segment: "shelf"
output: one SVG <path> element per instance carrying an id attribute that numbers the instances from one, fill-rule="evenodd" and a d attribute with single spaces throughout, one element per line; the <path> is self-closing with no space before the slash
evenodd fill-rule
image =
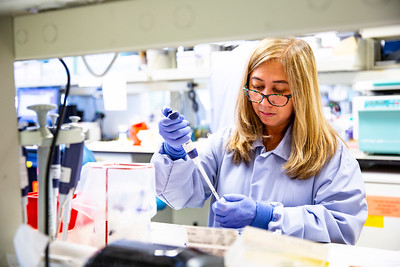
<path id="1" fill-rule="evenodd" d="M 335 71 L 333 68 L 329 71 L 322 71 L 318 72 L 319 84 L 336 84 L 355 85 L 355 90 L 378 90 L 370 86 L 370 83 L 379 82 L 395 81 L 400 82 L 400 66 L 399 68 L 368 70 L 347 70 Z M 128 84 L 152 83 L 157 82 L 185 81 L 197 79 L 208 79 L 212 72 L 212 68 L 202 67 L 204 68 L 166 69 L 162 69 L 154 70 L 150 72 L 144 71 L 127 72 L 123 74 Z M 58 75 L 46 76 L 46 80 L 37 75 L 33 78 L 21 77 L 16 76 L 16 87 L 28 87 L 51 86 L 65 86 L 66 82 L 65 73 Z M 103 79 L 88 75 L 72 75 L 71 80 L 71 86 L 80 87 L 100 87 Z M 388 90 L 387 88 L 381 87 L 381 89 Z M 394 89 L 400 89 L 397 87 Z"/>
<path id="2" fill-rule="evenodd" d="M 351 71 L 319 72 L 318 75 L 319 80 L 319 84 L 340 84 L 355 85 L 360 82 L 378 82 L 395 81 L 399 81 L 400 73 L 400 68 L 395 69 L 370 70 L 360 71 Z M 357 90 L 371 90 L 370 87 L 362 87 L 360 83 L 356 89 Z"/>
<path id="3" fill-rule="evenodd" d="M 23 87 L 38 87 L 59 86 L 65 86 L 67 82 L 66 74 L 61 76 L 52 77 L 45 79 L 37 79 L 33 80 L 23 79 L 20 80 L 16 78 L 15 82 L 15 86 L 18 88 Z M 76 77 L 71 77 L 71 85 L 77 84 L 78 83 Z"/>
<path id="4" fill-rule="evenodd" d="M 398 80 L 372 81 L 359 81 L 355 83 L 354 84 L 353 88 L 358 91 L 380 91 L 395 90 L 399 90 L 400 88 L 400 76 Z"/>
<path id="5" fill-rule="evenodd" d="M 400 155 L 385 155 L 369 154 L 354 148 L 350 148 L 350 150 L 356 159 L 359 163 L 362 170 L 364 171 L 366 170 L 370 170 L 372 166 L 377 166 L 381 169 L 382 166 L 391 166 L 397 169 L 397 172 L 400 172 Z"/>
<path id="6" fill-rule="evenodd" d="M 122 141 L 97 141 L 89 142 L 85 143 L 86 147 L 90 150 L 94 152 L 102 152 L 123 153 L 141 153 L 152 154 L 157 150 L 153 147 L 134 146 L 132 143 L 133 142 L 128 140 L 124 142 Z"/>
<path id="7" fill-rule="evenodd" d="M 151 72 L 150 79 L 153 81 L 158 81 L 179 80 L 188 80 L 195 79 L 208 78 L 211 74 L 211 68 L 189 68 L 187 69 L 170 69 L 154 70 Z"/>
<path id="8" fill-rule="evenodd" d="M 398 25 L 388 25 L 380 27 L 373 27 L 362 29 L 360 31 L 361 36 L 366 39 L 369 38 L 379 39 L 390 38 L 395 38 L 400 37 L 400 25 L 396 24 Z"/>
<path id="9" fill-rule="evenodd" d="M 195 79 L 208 79 L 211 73 L 211 68 L 190 68 L 186 69 L 166 69 L 154 70 L 150 73 L 145 71 L 139 71 L 132 73 L 125 73 L 126 80 L 128 84 L 135 83 L 145 83 L 165 81 L 187 81 Z M 32 80 L 22 79 L 16 78 L 16 87 L 33 87 L 56 86 L 65 86 L 66 82 L 66 78 L 64 74 L 59 76 L 50 76 L 45 79 L 40 79 L 40 78 Z M 71 86 L 82 87 L 100 87 L 102 83 L 102 78 L 86 75 L 82 76 L 76 75 L 71 76 Z"/>
<path id="10" fill-rule="evenodd" d="M 352 150 L 353 155 L 354 155 L 357 160 L 361 160 L 378 161 L 394 161 L 399 163 L 400 165 L 400 155 L 380 155 L 370 154 L 363 152 L 359 150 Z"/>

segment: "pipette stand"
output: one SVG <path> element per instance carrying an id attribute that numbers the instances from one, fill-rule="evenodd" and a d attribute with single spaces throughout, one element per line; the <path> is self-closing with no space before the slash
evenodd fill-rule
<path id="1" fill-rule="evenodd" d="M 53 196 L 52 183 L 51 179 L 49 179 L 49 192 L 45 193 L 44 182 L 46 178 L 46 168 L 49 156 L 51 143 L 52 143 L 53 135 L 47 126 L 47 113 L 52 110 L 58 107 L 54 105 L 42 104 L 38 105 L 32 105 L 27 108 L 33 110 L 37 113 L 39 127 L 26 130 L 20 132 L 20 146 L 37 146 L 38 174 L 38 183 L 39 187 L 38 202 L 38 230 L 43 233 L 45 233 L 45 223 L 46 219 L 45 204 L 46 196 L 50 200 L 55 198 L 58 196 Z M 61 128 L 59 132 L 56 145 L 78 143 L 84 141 L 85 137 L 82 128 L 68 125 Z M 57 218 L 54 217 L 57 215 L 51 213 L 51 205 L 49 205 L 49 227 L 52 228 L 53 223 L 50 223 Z M 57 229 L 49 229 L 49 233 L 53 238 Z"/>

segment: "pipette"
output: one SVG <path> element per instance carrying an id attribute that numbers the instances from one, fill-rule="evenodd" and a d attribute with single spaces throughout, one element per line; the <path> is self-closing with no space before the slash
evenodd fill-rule
<path id="1" fill-rule="evenodd" d="M 197 167 L 201 174 L 204 180 L 207 184 L 209 188 L 212 192 L 216 199 L 219 200 L 220 198 L 211 182 L 202 166 L 198 157 L 198 153 L 194 143 L 190 140 L 181 145 L 187 154 L 193 161 Z M 179 113 L 169 108 L 164 108 L 162 112 L 164 116 L 172 120 L 172 119 L 176 119 L 179 117 Z"/>
<path id="2" fill-rule="evenodd" d="M 73 196 L 75 190 L 80 177 L 80 174 L 82 165 L 83 153 L 84 141 L 77 143 L 66 144 L 61 164 L 61 174 L 59 184 L 59 208 L 57 218 L 57 231 L 59 228 L 60 222 L 62 214 L 63 227 L 62 232 L 63 234 L 62 239 L 64 242 L 67 238 L 67 235 L 70 218 L 71 208 Z M 70 118 L 72 122 L 70 125 L 70 130 L 77 127 L 77 122 L 80 118 L 72 115 Z"/>
<path id="3" fill-rule="evenodd" d="M 29 181 L 27 169 L 26 160 L 27 153 L 25 148 L 23 146 L 20 153 L 20 171 L 21 191 L 22 203 L 23 219 L 23 223 L 27 223 L 27 206 L 28 202 L 27 197 L 29 190 Z"/>
<path id="4" fill-rule="evenodd" d="M 61 155 L 60 146 L 56 144 L 54 148 L 54 152 L 52 162 L 50 167 L 50 171 L 49 178 L 52 182 L 52 195 L 50 205 L 51 205 L 52 213 L 50 214 L 55 214 L 51 221 L 52 227 L 51 226 L 52 231 L 50 235 L 54 240 L 57 234 L 57 208 L 59 189 L 59 182 L 61 174 Z M 57 114 L 50 114 L 51 119 L 52 123 L 52 128 L 51 126 L 50 130 L 54 136 L 56 129 L 56 121 L 59 115 Z"/>

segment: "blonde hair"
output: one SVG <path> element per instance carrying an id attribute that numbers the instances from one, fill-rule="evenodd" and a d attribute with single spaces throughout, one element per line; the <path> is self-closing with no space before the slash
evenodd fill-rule
<path id="1" fill-rule="evenodd" d="M 338 136 L 323 115 L 315 60 L 311 47 L 303 40 L 289 37 L 276 39 L 265 39 L 259 44 L 250 57 L 243 77 L 236 105 L 237 114 L 236 121 L 236 127 L 227 143 L 228 151 L 233 152 L 233 161 L 236 165 L 242 162 L 248 164 L 254 156 L 252 145 L 256 139 L 263 136 L 264 125 L 254 111 L 251 103 L 242 91 L 248 80 L 249 75 L 262 63 L 273 60 L 279 61 L 282 65 L 287 76 L 290 89 L 293 95 L 292 99 L 294 108 L 292 134 L 291 152 L 288 161 L 283 167 L 288 176 L 299 179 L 307 179 L 319 173 L 327 160 L 331 159 L 337 149 Z"/>

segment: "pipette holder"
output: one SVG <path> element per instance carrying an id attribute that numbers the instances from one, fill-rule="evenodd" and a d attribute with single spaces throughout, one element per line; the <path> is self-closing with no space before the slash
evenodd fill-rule
<path id="1" fill-rule="evenodd" d="M 50 178 L 49 182 L 49 192 L 45 194 L 44 182 L 46 178 L 46 167 L 49 156 L 51 143 L 53 139 L 53 135 L 47 126 L 47 115 L 49 111 L 58 107 L 54 105 L 41 104 L 30 106 L 27 108 L 33 110 L 37 113 L 38 119 L 38 127 L 28 129 L 20 132 L 19 136 L 20 146 L 37 146 L 38 174 L 39 193 L 38 200 L 38 230 L 43 233 L 45 233 L 45 223 L 46 219 L 45 214 L 45 201 L 48 196 L 51 198 L 52 194 L 52 182 Z M 58 134 L 56 145 L 67 144 L 71 144 L 83 142 L 85 137 L 82 128 L 77 126 L 75 122 L 67 125 L 63 125 Z M 49 232 L 54 232 L 54 230 L 50 230 Z M 51 209 L 51 205 L 49 205 L 49 209 Z M 49 226 L 51 226 L 50 222 Z"/>

